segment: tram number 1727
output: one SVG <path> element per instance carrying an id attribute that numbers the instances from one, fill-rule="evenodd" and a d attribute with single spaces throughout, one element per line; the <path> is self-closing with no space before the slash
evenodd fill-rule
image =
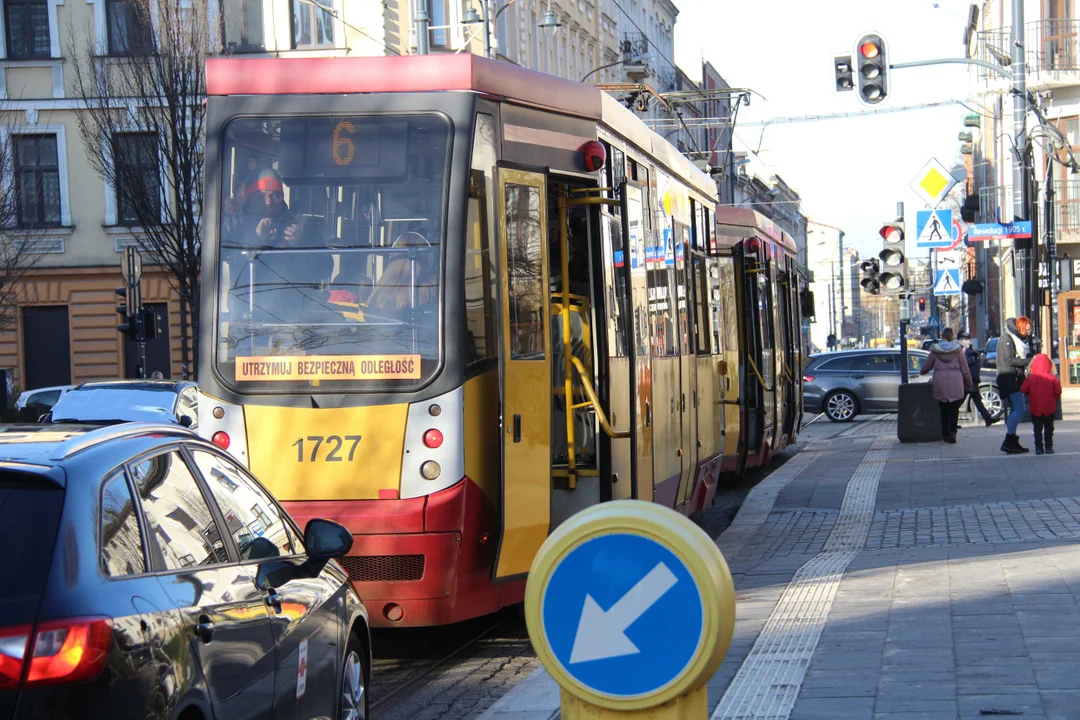
<path id="1" fill-rule="evenodd" d="M 353 461 L 356 449 L 361 439 L 361 435 L 348 435 L 343 438 L 337 435 L 325 436 L 313 436 L 306 437 L 307 443 L 311 444 L 310 456 L 305 460 L 305 437 L 298 438 L 291 446 L 297 448 L 297 462 L 316 462 L 320 461 L 331 462 Z M 340 454 L 345 443 L 350 443 L 347 458 L 343 458 Z M 326 457 L 319 458 L 319 449 L 325 443 L 327 447 Z"/>

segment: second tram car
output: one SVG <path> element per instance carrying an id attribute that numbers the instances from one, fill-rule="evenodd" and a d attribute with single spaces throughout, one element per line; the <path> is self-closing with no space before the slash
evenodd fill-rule
<path id="1" fill-rule="evenodd" d="M 619 497 L 654 501 L 688 514 L 710 504 L 722 475 L 763 463 L 797 436 L 801 414 L 800 284 L 792 240 L 754 211 L 717 207 L 716 184 L 612 97 L 592 87 L 467 54 L 387 58 L 215 59 L 208 62 L 207 157 L 199 428 L 258 474 L 300 523 L 317 516 L 338 520 L 356 535 L 351 555 L 341 561 L 372 612 L 373 626 L 427 626 L 461 621 L 522 601 L 525 577 L 538 548 L 553 528 L 582 508 Z"/>

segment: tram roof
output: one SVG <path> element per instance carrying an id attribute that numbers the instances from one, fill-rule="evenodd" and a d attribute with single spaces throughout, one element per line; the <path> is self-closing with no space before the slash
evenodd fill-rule
<path id="1" fill-rule="evenodd" d="M 716 184 L 669 143 L 651 129 L 613 97 L 593 86 L 467 53 L 430 55 L 302 58 L 249 57 L 237 58 L 212 58 L 207 61 L 207 95 L 267 95 L 471 91 L 502 101 L 595 120 L 607 126 L 643 150 L 706 196 L 715 198 Z"/>
<path id="2" fill-rule="evenodd" d="M 792 255 L 797 255 L 797 248 L 792 238 L 768 218 L 755 210 L 748 208 L 717 206 L 715 211 L 716 231 L 719 245 L 732 245 L 753 236 L 770 241 L 782 247 Z"/>

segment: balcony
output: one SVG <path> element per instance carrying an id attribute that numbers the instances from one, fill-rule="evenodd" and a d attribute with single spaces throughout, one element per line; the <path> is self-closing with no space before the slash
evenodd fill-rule
<path id="1" fill-rule="evenodd" d="M 641 32 L 626 32 L 623 37 L 622 48 L 623 59 L 628 61 L 623 65 L 623 70 L 629 82 L 642 82 L 649 76 L 650 70 L 647 58 L 649 51 L 649 43 L 647 37 Z"/>
<path id="2" fill-rule="evenodd" d="M 1000 209 L 1004 207 L 1011 202 L 1011 196 L 1007 194 L 1012 189 L 1007 186 L 987 186 L 978 189 L 979 205 L 975 219 L 975 223 L 994 223 L 1000 221 Z"/>
<path id="3" fill-rule="evenodd" d="M 1080 18 L 1043 20 L 1027 23 L 1025 31 L 1025 56 L 1027 72 L 1027 84 L 1029 89 L 1049 89 L 1062 86 L 1080 84 Z M 997 64 L 996 56 L 1011 56 L 1011 29 L 1006 27 L 979 33 L 979 59 Z M 978 68 L 979 81 L 1001 81 L 1001 77 L 986 68 Z"/>

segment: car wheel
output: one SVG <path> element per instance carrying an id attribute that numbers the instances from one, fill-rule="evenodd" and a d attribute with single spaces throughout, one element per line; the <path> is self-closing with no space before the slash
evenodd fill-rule
<path id="1" fill-rule="evenodd" d="M 984 405 L 993 419 L 1000 419 L 1004 413 L 1003 403 L 999 391 L 991 385 L 983 385 L 980 389 L 981 398 Z"/>
<path id="2" fill-rule="evenodd" d="M 339 715 L 340 720 L 368 720 L 369 699 L 367 689 L 368 677 L 366 653 L 363 645 L 356 635 L 351 633 L 346 650 L 342 671 Z"/>
<path id="3" fill-rule="evenodd" d="M 850 422 L 858 413 L 858 403 L 855 397 L 850 393 L 846 391 L 837 391 L 829 395 L 825 401 L 825 413 L 831 422 Z"/>

